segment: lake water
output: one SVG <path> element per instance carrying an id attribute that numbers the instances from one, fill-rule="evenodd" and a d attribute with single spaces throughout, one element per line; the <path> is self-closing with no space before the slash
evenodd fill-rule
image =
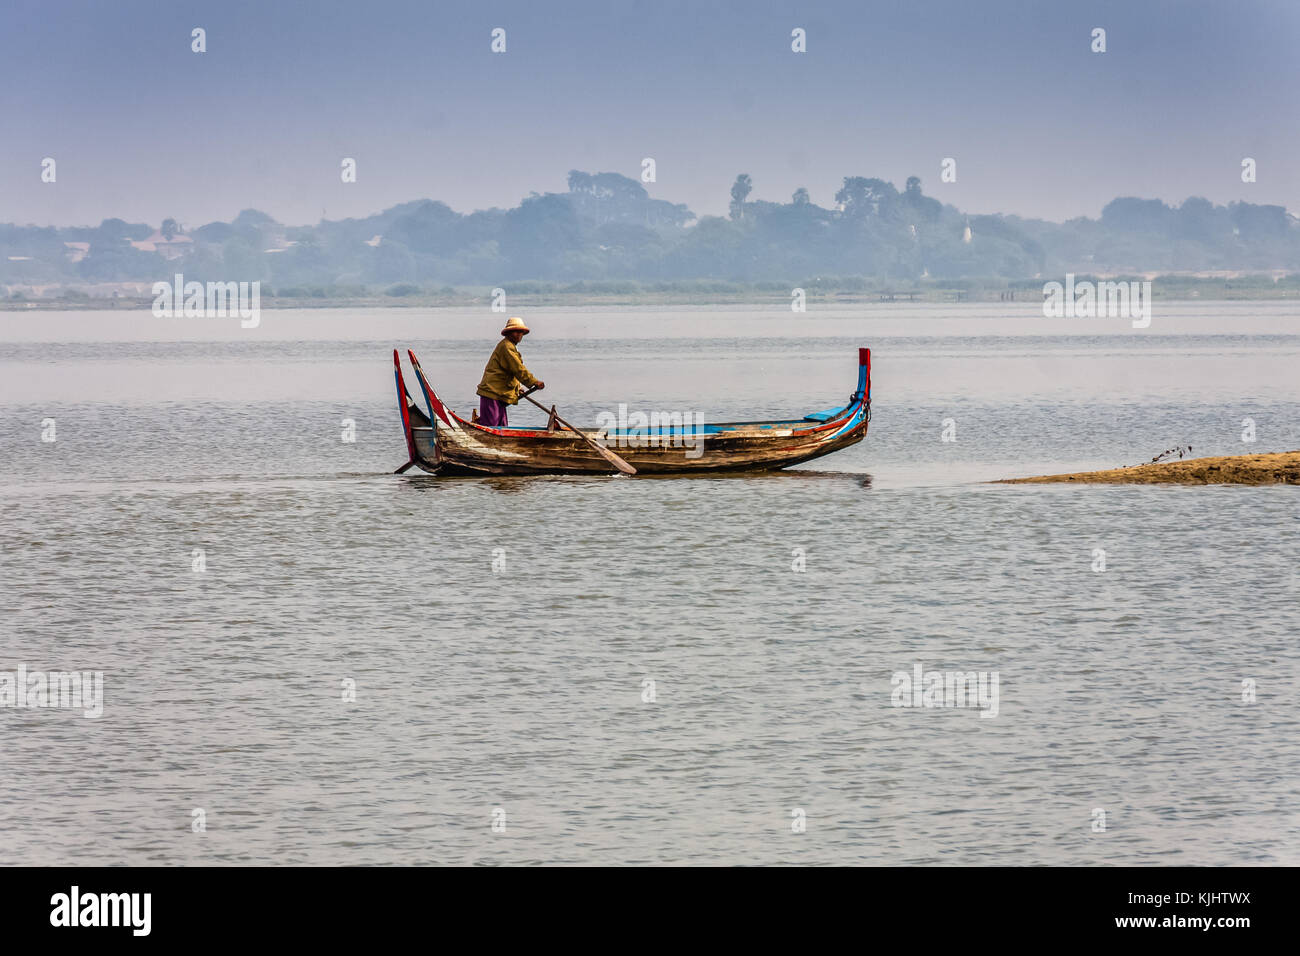
<path id="1" fill-rule="evenodd" d="M 1300 449 L 1300 304 L 1157 302 L 1151 328 L 1135 331 L 1126 320 L 1046 320 L 1034 305 L 877 305 L 794 314 L 777 309 L 530 309 L 523 355 L 565 417 L 584 425 L 613 407 L 702 411 L 708 421 L 787 416 L 844 403 L 855 384 L 857 346 L 873 348 L 873 424 L 864 443 L 782 474 L 718 478 L 446 479 L 390 473 L 406 459 L 394 398 L 390 349 L 413 347 L 442 395 L 464 414 L 503 317 L 486 311 L 346 310 L 265 313 L 257 330 L 222 319 L 156 319 L 146 313 L 0 313 L 0 670 L 102 670 L 105 713 L 0 708 L 0 864 L 796 863 L 815 864 L 1300 864 L 1300 492 L 1297 488 L 994 486 L 989 479 L 1139 463 L 1178 444 L 1198 455 Z M 969 707 L 894 707 L 894 673 L 935 670 L 997 674 L 997 716 Z M 514 423 L 544 420 L 532 409 L 511 412 Z"/>

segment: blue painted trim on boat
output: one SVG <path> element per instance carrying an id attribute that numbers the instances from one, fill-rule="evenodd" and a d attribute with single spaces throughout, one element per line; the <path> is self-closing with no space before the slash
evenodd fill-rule
<path id="1" fill-rule="evenodd" d="M 706 424 L 698 426 L 680 426 L 676 425 L 664 426 L 644 426 L 637 428 L 630 427 L 623 429 L 613 428 L 604 430 L 604 434 L 611 436 L 658 434 L 671 435 L 684 433 L 693 435 L 702 434 L 718 434 L 732 429 L 722 425 L 710 425 Z M 761 427 L 773 427 L 768 424 Z"/>
<path id="2" fill-rule="evenodd" d="M 417 365 L 413 365 L 413 371 L 415 371 L 417 380 L 425 399 L 428 416 L 432 427 L 436 430 L 437 417 L 434 413 L 432 401 L 431 401 L 427 384 L 421 370 Z"/>
<path id="3" fill-rule="evenodd" d="M 866 416 L 866 404 L 859 406 L 858 410 L 847 420 L 846 424 L 833 435 L 830 440 L 833 440 L 846 432 L 855 428 L 863 422 Z"/>

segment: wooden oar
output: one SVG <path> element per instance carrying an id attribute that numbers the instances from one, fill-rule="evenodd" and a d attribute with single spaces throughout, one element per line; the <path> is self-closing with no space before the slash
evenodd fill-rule
<path id="1" fill-rule="evenodd" d="M 625 474 L 636 475 L 636 469 L 623 459 L 575 428 L 555 413 L 553 408 L 549 409 L 531 397 L 531 392 L 536 391 L 536 386 L 522 393 L 518 397 L 526 399 L 549 415 L 554 415 L 555 420 L 574 433 L 614 466 L 619 471 Z"/>

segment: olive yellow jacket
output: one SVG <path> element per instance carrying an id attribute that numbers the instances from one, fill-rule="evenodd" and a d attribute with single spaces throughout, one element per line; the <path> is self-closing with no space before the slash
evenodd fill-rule
<path id="1" fill-rule="evenodd" d="M 530 387 L 538 382 L 526 367 L 514 343 L 507 338 L 502 338 L 493 351 L 485 367 L 482 379 L 476 391 L 477 395 L 494 399 L 510 405 L 517 405 L 519 385 Z"/>

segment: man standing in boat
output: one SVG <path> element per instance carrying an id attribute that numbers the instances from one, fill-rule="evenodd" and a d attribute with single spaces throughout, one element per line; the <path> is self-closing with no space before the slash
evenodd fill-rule
<path id="1" fill-rule="evenodd" d="M 501 333 L 502 339 L 493 351 L 485 367 L 482 379 L 476 393 L 480 398 L 478 424 L 491 427 L 508 427 L 507 412 L 508 406 L 517 404 L 520 388 L 544 389 L 544 382 L 535 378 L 525 366 L 517 348 L 518 343 L 530 331 L 521 318 L 511 317 Z"/>

